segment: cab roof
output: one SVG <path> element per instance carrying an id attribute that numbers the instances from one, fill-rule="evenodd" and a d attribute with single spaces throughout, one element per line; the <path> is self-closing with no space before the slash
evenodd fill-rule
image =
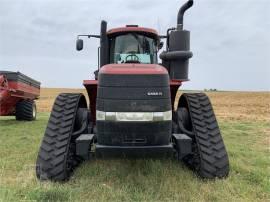
<path id="1" fill-rule="evenodd" d="M 126 25 L 126 27 L 120 27 L 111 29 L 107 31 L 107 35 L 110 36 L 115 36 L 123 34 L 130 32 L 141 33 L 147 36 L 152 37 L 156 39 L 159 39 L 159 36 L 157 31 L 153 29 L 150 28 L 140 27 L 137 25 Z"/>

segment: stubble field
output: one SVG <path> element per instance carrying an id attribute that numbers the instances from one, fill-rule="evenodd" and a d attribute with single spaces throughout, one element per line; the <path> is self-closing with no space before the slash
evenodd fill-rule
<path id="1" fill-rule="evenodd" d="M 206 92 L 210 98 L 214 108 L 216 115 L 219 119 L 226 120 L 231 120 L 258 121 L 270 121 L 270 92 Z M 42 88 L 41 91 L 41 96 L 37 103 L 38 108 L 40 112 L 49 112 L 56 96 L 61 92 L 72 93 L 83 93 L 87 99 L 87 94 L 86 90 L 82 89 L 68 89 L 46 88 Z M 178 97 L 184 92 L 180 91 L 179 90 Z"/>
<path id="2" fill-rule="evenodd" d="M 59 92 L 86 92 L 80 89 L 41 89 L 41 98 L 37 102 L 39 112 L 37 122 L 16 122 L 13 117 L 0 117 L 0 201 L 270 201 L 270 161 L 269 157 L 270 131 L 270 93 L 230 92 L 207 92 L 212 102 L 220 126 L 230 159 L 230 174 L 227 179 L 208 181 L 200 179 L 196 176 L 182 164 L 173 159 L 109 159 L 95 159 L 84 163 L 77 169 L 69 182 L 63 184 L 47 182 L 39 182 L 35 176 L 35 162 L 40 143 L 48 120 L 50 110 L 54 100 Z"/>

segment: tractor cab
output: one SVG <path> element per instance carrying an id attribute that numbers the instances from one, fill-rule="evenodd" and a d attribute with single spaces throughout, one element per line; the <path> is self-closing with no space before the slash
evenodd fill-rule
<path id="1" fill-rule="evenodd" d="M 158 50 L 162 48 L 163 44 L 164 43 L 160 41 L 160 37 L 156 30 L 148 28 L 140 27 L 137 25 L 126 25 L 126 27 L 113 28 L 107 31 L 107 22 L 102 20 L 101 25 L 101 30 L 100 35 L 78 35 L 78 37 L 76 45 L 76 49 L 79 51 L 83 49 L 83 41 L 80 37 L 86 37 L 90 38 L 92 37 L 96 38 L 100 38 L 100 44 L 98 52 L 98 69 L 107 64 L 122 64 L 126 63 L 149 64 L 158 64 Z"/>
<path id="2" fill-rule="evenodd" d="M 126 27 L 112 29 L 107 32 L 109 40 L 109 63 L 112 64 L 133 63 L 148 64 L 157 64 L 157 54 L 159 47 L 159 38 L 156 31 L 152 29 L 145 28 L 139 27 L 136 25 L 127 25 Z"/>

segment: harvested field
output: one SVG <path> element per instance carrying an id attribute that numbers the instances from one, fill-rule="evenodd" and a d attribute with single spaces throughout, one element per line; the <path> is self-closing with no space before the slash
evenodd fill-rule
<path id="1" fill-rule="evenodd" d="M 270 92 L 206 92 L 210 98 L 214 108 L 216 114 L 219 119 L 229 120 L 233 120 L 266 121 L 270 121 Z M 61 92 L 71 93 L 72 92 L 76 93 L 80 92 L 85 94 L 87 99 L 87 94 L 86 90 L 82 89 L 69 89 L 47 88 L 41 88 L 41 94 L 40 98 L 37 102 L 39 112 L 49 112 L 56 96 Z M 183 92 L 184 91 L 179 91 L 178 96 Z"/>
<path id="2" fill-rule="evenodd" d="M 87 93 L 85 89 L 75 89 L 57 88 L 41 88 L 40 98 L 37 102 L 37 107 L 39 112 L 50 112 L 55 99 L 56 98 L 58 94 L 63 93 L 84 93 L 86 96 L 87 99 Z"/>

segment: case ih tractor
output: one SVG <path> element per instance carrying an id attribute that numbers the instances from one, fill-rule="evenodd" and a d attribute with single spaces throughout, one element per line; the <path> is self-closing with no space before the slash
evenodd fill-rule
<path id="1" fill-rule="evenodd" d="M 36 105 L 34 100 L 38 99 L 40 94 L 40 82 L 37 81 L 19 72 L 4 71 L 0 71 L 0 116 L 11 116 L 15 115 L 16 120 L 22 120 L 31 121 L 36 119 Z"/>
<path id="2" fill-rule="evenodd" d="M 89 108 L 83 94 L 61 94 L 56 98 L 38 154 L 36 172 L 38 178 L 42 180 L 62 181 L 69 179 L 72 172 L 81 161 L 90 159 L 94 156 L 135 156 L 144 157 L 149 156 L 174 155 L 192 169 L 199 176 L 207 179 L 226 177 L 229 172 L 229 163 L 227 154 L 217 121 L 208 97 L 202 93 L 184 93 L 176 100 L 176 94 L 183 81 L 188 81 L 188 63 L 193 54 L 190 50 L 190 32 L 183 29 L 183 18 L 185 11 L 193 5 L 194 1 L 190 0 L 179 9 L 176 28 L 170 28 L 165 36 L 158 35 L 155 30 L 134 25 L 107 30 L 107 23 L 102 20 L 100 35 L 79 35 L 77 41 L 77 50 L 83 50 L 82 36 L 100 38 L 99 57 L 99 67 L 95 74 L 95 80 L 85 80 L 83 84 L 87 90 L 90 102 Z M 158 64 L 157 54 L 162 45 L 161 38 L 166 39 L 166 50 L 159 55 L 163 64 Z M 178 103 L 175 109 L 174 102 Z"/>

